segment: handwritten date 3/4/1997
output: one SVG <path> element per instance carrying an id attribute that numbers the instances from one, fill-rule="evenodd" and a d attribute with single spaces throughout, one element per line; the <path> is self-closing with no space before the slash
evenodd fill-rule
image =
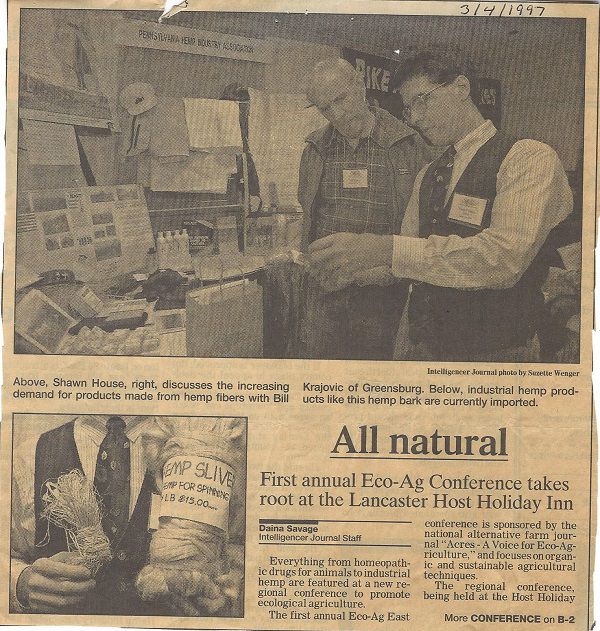
<path id="1" fill-rule="evenodd" d="M 544 14 L 546 7 L 541 5 L 518 3 L 504 3 L 495 2 L 491 3 L 470 3 L 460 5 L 460 14 L 475 16 L 480 15 L 495 16 L 499 17 L 506 16 L 519 17 L 517 16 L 532 17 L 540 17 Z"/>

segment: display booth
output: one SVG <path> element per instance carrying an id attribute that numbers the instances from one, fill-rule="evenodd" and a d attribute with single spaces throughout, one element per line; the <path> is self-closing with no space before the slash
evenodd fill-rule
<path id="1" fill-rule="evenodd" d="M 483 21 L 444 30 L 444 20 L 410 17 L 319 15 L 183 12 L 161 24 L 157 12 L 29 9 L 22 12 L 18 159 L 15 351 L 25 353 L 231 357 L 301 357 L 305 274 L 300 242 L 303 215 L 297 196 L 299 166 L 307 135 L 328 123 L 315 107 L 306 107 L 305 77 L 317 60 L 345 57 L 364 77 L 368 100 L 398 116 L 399 101 L 389 90 L 390 77 L 400 61 L 423 46 L 448 45 L 472 56 L 486 42 L 473 95 L 484 116 L 513 135 L 539 138 L 555 147 L 570 176 L 576 200 L 581 200 L 582 76 L 541 77 L 519 73 L 518 57 L 526 48 L 530 64 L 541 63 L 561 35 L 549 19 L 537 31 L 520 22 L 513 51 L 495 55 L 491 39 L 509 37 L 509 25 L 489 32 Z M 568 331 L 578 334 L 580 205 L 576 203 L 574 216 L 556 238 L 563 257 L 552 270 L 546 289 L 547 307 L 557 315 L 548 335 L 547 353 L 563 353 Z M 577 68 L 576 51 L 565 50 Z M 43 21 L 55 28 L 38 29 Z"/>

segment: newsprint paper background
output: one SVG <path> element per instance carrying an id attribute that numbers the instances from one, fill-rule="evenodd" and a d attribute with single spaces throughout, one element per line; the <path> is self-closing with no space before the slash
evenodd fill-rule
<path id="1" fill-rule="evenodd" d="M 433 2 L 196 2 L 160 24 L 158 2 L 9 2 L 6 223 L 3 278 L 4 382 L 0 461 L 3 491 L 0 512 L 0 619 L 3 623 L 216 629 L 590 629 L 593 623 L 591 578 L 595 525 L 595 433 L 592 415 L 591 350 L 598 85 L 598 7 L 595 3 Z M 528 341 L 527 356 L 470 351 L 459 361 L 436 355 L 402 354 L 403 319 L 393 351 L 332 346 L 331 355 L 306 354 L 306 333 L 281 306 L 311 293 L 277 294 L 277 288 L 304 274 L 292 232 L 300 226 L 289 184 L 298 185 L 293 146 L 285 144 L 254 152 L 254 166 L 212 146 L 211 134 L 189 128 L 189 142 L 180 143 L 177 102 L 211 115 L 198 100 L 228 98 L 236 117 L 250 98 L 250 152 L 284 116 L 291 140 L 304 113 L 304 78 L 317 61 L 343 56 L 361 72 L 371 102 L 401 117 L 400 95 L 389 93 L 390 69 L 412 55 L 431 49 L 465 56 L 482 70 L 471 95 L 502 132 L 551 145 L 568 177 L 575 209 L 543 293 L 556 326 Z M 166 248 L 161 231 L 175 230 L 161 211 L 222 203 L 227 194 L 217 176 L 231 163 L 248 187 L 232 182 L 242 213 L 219 216 L 212 226 L 220 238 L 202 264 L 209 267 L 218 246 L 220 269 L 195 273 L 210 286 L 174 288 L 174 276 L 151 276 L 158 267 L 177 269 L 178 262 L 152 263 L 148 250 Z M 86 522 L 70 536 L 42 516 L 47 499 L 60 491 L 59 476 L 75 469 L 96 486 L 112 558 L 92 578 L 80 555 L 96 553 L 104 546 Z M 559 203 L 547 173 L 538 174 L 509 205 L 519 227 L 535 196 Z M 366 163 L 343 169 L 344 187 L 361 191 L 365 178 L 380 177 L 368 142 Z M 460 83 L 438 81 L 440 93 L 410 99 L 410 120 L 460 89 Z M 142 302 L 157 307 L 152 316 L 137 301 L 124 313 L 123 281 L 146 273 Z M 265 207 L 291 207 L 274 223 L 247 216 L 259 196 Z M 122 302 L 104 320 L 114 327 L 78 327 L 110 299 Z M 252 133 L 252 104 L 263 99 L 277 116 L 263 116 L 264 134 Z M 484 307 L 489 318 L 506 311 L 505 291 Z M 308 334 L 323 334 L 323 349 L 343 320 L 327 332 L 314 320 Z M 262 245 L 288 246 L 288 258 L 269 258 Z M 194 197 L 193 183 L 206 174 L 209 196 Z M 389 284 L 370 301 L 376 308 L 394 292 Z M 252 193 L 253 169 L 270 183 Z M 242 222 L 246 240 L 244 257 L 235 242 Z M 142 157 L 151 161 L 142 196 Z M 142 325 L 126 335 L 118 322 Z M 391 185 L 374 192 L 388 203 Z M 378 325 L 396 315 L 382 307 Z M 169 188 L 171 168 L 179 168 L 177 184 Z M 528 239 L 514 226 L 509 241 Z M 76 514 L 83 513 L 81 493 L 73 500 Z M 253 245 L 260 264 L 247 263 Z M 126 472 L 124 488 L 116 479 L 119 469 Z"/>

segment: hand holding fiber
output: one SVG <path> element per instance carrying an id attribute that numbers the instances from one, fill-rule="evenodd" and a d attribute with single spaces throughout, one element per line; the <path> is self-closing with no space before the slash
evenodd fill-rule
<path id="1" fill-rule="evenodd" d="M 102 567 L 112 560 L 112 555 L 109 540 L 103 530 L 101 520 L 102 514 L 98 497 L 92 483 L 78 470 L 73 470 L 68 473 L 60 476 L 56 481 L 46 481 L 45 486 L 45 492 L 43 496 L 44 506 L 41 516 L 47 519 L 49 524 L 53 524 L 65 530 L 69 551 L 76 551 L 80 556 L 84 565 L 89 569 L 92 577 L 96 575 Z"/>
<path id="2" fill-rule="evenodd" d="M 59 552 L 51 557 L 38 559 L 24 570 L 19 577 L 17 583 L 17 597 L 20 603 L 30 611 L 38 613 L 60 612 L 64 610 L 72 611 L 73 607 L 83 601 L 87 594 L 95 588 L 95 583 L 88 568 L 83 562 L 82 557 L 76 552 Z"/>

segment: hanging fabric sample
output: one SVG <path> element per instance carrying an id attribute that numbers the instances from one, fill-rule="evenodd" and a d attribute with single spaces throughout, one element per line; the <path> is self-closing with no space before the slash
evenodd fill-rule
<path id="1" fill-rule="evenodd" d="M 259 180 L 262 199 L 266 206 L 276 209 L 298 209 L 297 192 L 300 161 L 305 144 L 306 136 L 328 123 L 316 108 L 306 108 L 306 98 L 299 94 L 269 94 L 262 91 L 249 88 L 250 104 L 249 127 L 249 140 Z"/>
<path id="2" fill-rule="evenodd" d="M 184 103 L 191 150 L 227 149 L 234 153 L 242 153 L 242 139 L 239 121 L 239 108 L 235 102 L 210 99 L 193 99 L 185 98 Z"/>

